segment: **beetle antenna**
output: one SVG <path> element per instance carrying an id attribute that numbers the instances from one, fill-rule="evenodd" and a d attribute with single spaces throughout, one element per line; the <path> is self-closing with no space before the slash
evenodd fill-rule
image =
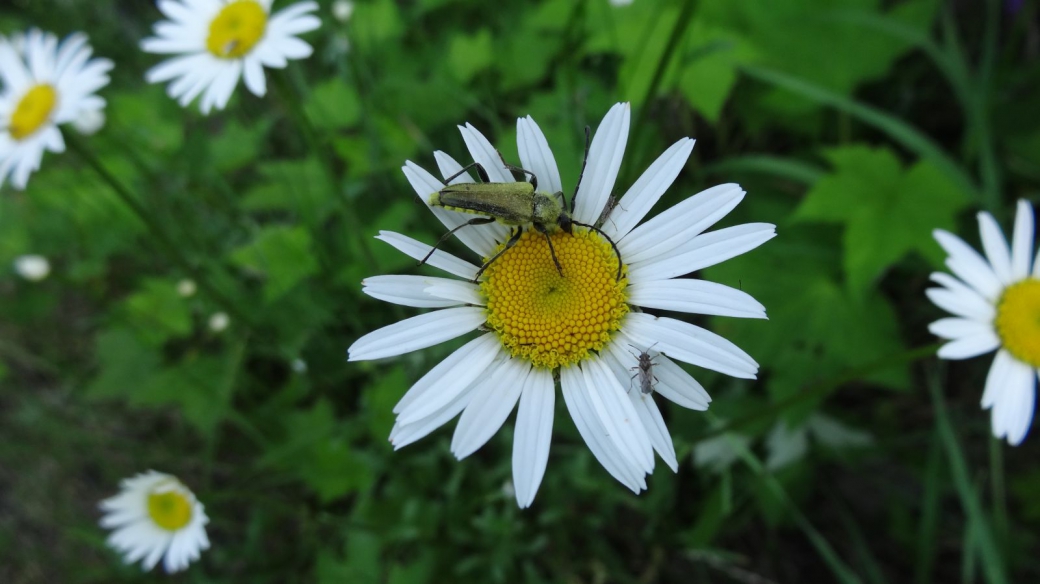
<path id="1" fill-rule="evenodd" d="M 596 232 L 606 239 L 611 245 L 615 253 L 618 260 L 618 266 L 617 270 L 616 281 L 620 281 L 622 270 L 622 264 L 621 255 L 615 242 L 605 233 L 600 229 L 592 225 L 586 224 L 572 220 L 573 224 L 588 228 Z"/>
<path id="2" fill-rule="evenodd" d="M 585 145 L 584 156 L 581 170 L 578 181 L 576 185 L 574 194 L 571 200 L 570 211 L 573 214 L 575 207 L 578 194 L 586 167 L 589 155 L 591 140 L 591 130 L 588 124 L 585 128 Z"/>

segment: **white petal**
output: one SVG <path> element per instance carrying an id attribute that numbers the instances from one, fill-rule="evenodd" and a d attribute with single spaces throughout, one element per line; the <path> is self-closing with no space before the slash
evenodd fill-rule
<path id="1" fill-rule="evenodd" d="M 460 460 L 470 455 L 486 443 L 501 427 L 516 405 L 532 367 L 529 361 L 521 359 L 508 359 L 493 376 L 485 380 L 477 390 L 461 416 L 452 439 L 451 449 L 456 458 Z"/>
<path id="2" fill-rule="evenodd" d="M 659 410 L 652 396 L 635 391 L 629 391 L 628 395 L 653 445 L 654 450 L 659 454 L 666 464 L 673 472 L 677 472 L 678 462 L 671 437 Z"/>
<path id="3" fill-rule="evenodd" d="M 628 292 L 628 302 L 638 306 L 699 314 L 766 319 L 765 308 L 747 293 L 724 285 L 703 280 L 687 279 L 670 279 L 629 285 Z"/>
<path id="4" fill-rule="evenodd" d="M 247 88 L 254 96 L 263 97 L 266 93 L 266 80 L 262 65 L 258 58 L 248 57 L 244 61 L 244 81 Z"/>
<path id="5" fill-rule="evenodd" d="M 468 122 L 465 126 L 458 126 L 464 141 L 474 161 L 480 164 L 486 172 L 491 182 L 515 182 L 515 179 L 509 170 L 505 168 L 504 163 L 499 153 L 485 136 Z"/>
<path id="6" fill-rule="evenodd" d="M 1009 248 L 1001 229 L 991 214 L 987 212 L 981 212 L 977 215 L 983 247 L 995 274 L 1002 283 L 1007 284 L 1011 282 L 1011 260 Z"/>
<path id="7" fill-rule="evenodd" d="M 423 202 L 431 211 L 449 230 L 458 227 L 478 216 L 451 211 L 439 207 L 434 207 L 429 204 L 430 195 L 443 189 L 443 184 L 423 169 L 410 161 L 406 161 L 406 165 L 402 169 L 413 188 Z M 492 237 L 488 231 L 479 229 L 472 226 L 466 226 L 455 232 L 455 236 L 463 243 L 482 257 L 489 257 L 498 243 Z"/>
<path id="8" fill-rule="evenodd" d="M 674 181 L 685 165 L 693 149 L 695 141 L 689 138 L 682 138 L 666 150 L 639 178 L 618 202 L 603 225 L 604 232 L 616 241 L 623 239 L 647 214 Z"/>
<path id="9" fill-rule="evenodd" d="M 927 297 L 939 307 L 953 314 L 982 322 L 991 322 L 995 315 L 995 308 L 974 290 L 948 274 L 938 273 L 933 273 L 930 278 L 945 287 L 943 288 L 931 288 L 926 290 Z"/>
<path id="10" fill-rule="evenodd" d="M 1016 366 L 1015 360 L 1007 350 L 1002 349 L 997 352 L 993 362 L 988 373 L 984 391 L 981 401 L 981 408 L 986 409 L 991 408 L 1002 394 L 1005 388 L 1008 377 L 1011 373 L 1012 369 Z"/>
<path id="11" fill-rule="evenodd" d="M 512 461 L 513 482 L 517 502 L 520 508 L 528 508 L 534 499 L 546 470 L 551 443 L 555 402 L 555 388 L 551 372 L 541 368 L 534 368 L 528 377 L 519 402 L 515 426 Z"/>
<path id="12" fill-rule="evenodd" d="M 1012 279 L 1016 281 L 1026 278 L 1030 273 L 1034 241 L 1034 214 L 1031 204 L 1023 200 L 1018 200 L 1013 235 L 1011 257 L 1011 265 Z"/>
<path id="13" fill-rule="evenodd" d="M 1026 364 L 1013 360 L 1004 381 L 1004 385 L 996 397 L 991 416 L 993 433 L 996 438 L 1006 438 L 1009 444 L 1013 446 L 1019 445 L 1025 437 L 1030 427 L 1035 407 L 1035 397 L 1037 377 L 1035 370 Z"/>
<path id="14" fill-rule="evenodd" d="M 945 264 L 962 280 L 977 291 L 988 300 L 993 301 L 998 298 L 1003 288 L 992 268 L 982 256 L 957 236 L 943 230 L 933 230 L 933 236 L 949 256 Z"/>
<path id="15" fill-rule="evenodd" d="M 755 379 L 759 365 L 748 355 L 731 342 L 716 334 L 692 324 L 669 318 L 656 317 L 643 313 L 631 313 L 626 316 L 622 326 L 626 334 L 645 347 L 655 344 L 658 351 L 678 360 L 740 378 Z"/>
<path id="16" fill-rule="evenodd" d="M 426 264 L 440 269 L 464 279 L 471 280 L 476 277 L 478 267 L 442 250 L 437 250 L 427 259 Z M 375 238 L 391 245 L 396 249 L 418 261 L 424 259 L 433 247 L 406 236 L 391 231 L 381 231 Z"/>
<path id="17" fill-rule="evenodd" d="M 630 103 L 618 103 L 610 109 L 597 129 L 591 144 L 586 167 L 581 180 L 574 193 L 575 201 L 574 220 L 591 225 L 599 219 L 613 188 L 620 169 L 628 138 L 631 114 Z"/>
<path id="18" fill-rule="evenodd" d="M 553 154 L 543 133 L 540 128 L 530 115 L 525 118 L 517 118 L 517 145 L 522 168 L 533 172 L 538 179 L 538 190 L 552 194 L 564 191 L 558 167 Z"/>
<path id="19" fill-rule="evenodd" d="M 607 431 L 600 421 L 587 395 L 586 386 L 579 367 L 573 366 L 560 369 L 560 378 L 563 397 L 568 410 L 581 436 L 595 457 L 610 475 L 637 494 L 646 488 L 645 475 L 627 464 L 617 448 L 607 435 Z"/>
<path id="20" fill-rule="evenodd" d="M 628 263 L 634 263 L 660 256 L 690 241 L 726 215 L 741 202 L 746 192 L 737 184 L 723 184 L 703 191 L 666 210 L 659 215 L 635 229 L 625 238 L 617 243 Z"/>
<path id="21" fill-rule="evenodd" d="M 929 331 L 940 338 L 954 340 L 969 337 L 982 336 L 995 334 L 992 323 L 985 323 L 963 318 L 944 318 L 929 324 Z"/>
<path id="22" fill-rule="evenodd" d="M 654 462 L 652 445 L 632 404 L 614 373 L 598 358 L 583 360 L 582 369 L 590 401 L 614 444 L 633 468 L 641 470 L 645 473 L 652 473 Z"/>
<path id="23" fill-rule="evenodd" d="M 455 351 L 416 382 L 394 408 L 393 412 L 398 414 L 397 422 L 403 425 L 415 422 L 434 413 L 449 402 L 476 380 L 488 376 L 491 365 L 502 353 L 495 334 L 486 334 L 471 341 Z"/>
<path id="24" fill-rule="evenodd" d="M 629 273 L 629 280 L 634 283 L 644 281 L 669 279 L 696 271 L 722 262 L 752 250 L 776 236 L 774 224 L 754 223 L 734 226 L 699 235 L 692 240 L 659 257 L 631 266 Z"/>
<path id="25" fill-rule="evenodd" d="M 451 401 L 441 408 L 430 415 L 411 424 L 404 425 L 396 424 L 392 430 L 389 439 L 395 450 L 402 448 L 423 438 L 459 414 L 470 402 L 476 390 L 484 381 L 482 378 L 469 384 Z M 487 369 L 487 375 L 494 375 L 498 365 L 505 361 L 501 360 Z"/>
<path id="26" fill-rule="evenodd" d="M 943 345 L 939 350 L 937 354 L 939 358 L 954 360 L 966 359 L 990 352 L 996 349 L 1000 346 L 1000 340 L 995 332 L 989 331 L 989 332 L 952 341 Z"/>
<path id="27" fill-rule="evenodd" d="M 424 290 L 426 294 L 433 297 L 476 306 L 484 306 L 487 302 L 481 294 L 479 286 L 471 282 L 463 282 L 455 280 L 443 279 L 438 282 L 434 282 Z"/>
<path id="28" fill-rule="evenodd" d="M 462 302 L 433 295 L 426 292 L 426 288 L 442 282 L 456 283 L 458 281 L 425 276 L 401 275 L 383 275 L 366 278 L 362 283 L 362 292 L 374 298 L 400 305 L 421 308 L 442 308 L 464 304 Z"/>
<path id="29" fill-rule="evenodd" d="M 354 342 L 348 350 L 350 361 L 379 359 L 399 355 L 432 346 L 460 336 L 477 329 L 486 321 L 486 310 L 479 307 L 460 307 L 443 309 L 409 318 L 369 333 Z"/>

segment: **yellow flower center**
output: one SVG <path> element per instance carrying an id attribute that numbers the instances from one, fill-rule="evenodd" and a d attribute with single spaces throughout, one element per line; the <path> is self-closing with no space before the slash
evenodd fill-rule
<path id="1" fill-rule="evenodd" d="M 176 491 L 170 491 L 159 493 L 152 493 L 148 495 L 147 507 L 149 515 L 156 524 L 169 531 L 176 531 L 184 527 L 190 522 L 192 515 L 192 504 L 185 495 Z"/>
<path id="2" fill-rule="evenodd" d="M 1018 359 L 1034 367 L 1040 367 L 1040 279 L 1026 279 L 1010 286 L 1005 290 L 998 304 L 995 326 L 1005 349 Z"/>
<path id="3" fill-rule="evenodd" d="M 248 54 L 264 35 L 266 28 L 268 15 L 260 4 L 254 0 L 235 0 L 225 6 L 210 24 L 207 48 L 216 57 L 226 59 L 236 59 Z"/>
<path id="4" fill-rule="evenodd" d="M 15 108 L 10 120 L 9 131 L 14 140 L 23 140 L 38 131 L 49 119 L 57 102 L 57 92 L 53 87 L 47 84 L 41 84 L 33 87 L 24 95 Z"/>
<path id="5" fill-rule="evenodd" d="M 591 351 L 600 351 L 620 327 L 620 321 L 628 311 L 625 291 L 627 279 L 616 280 L 618 259 L 609 243 L 596 233 L 575 227 L 573 235 L 560 231 L 550 236 L 563 272 L 562 277 L 554 264 L 545 236 L 531 230 L 526 231 L 514 246 L 488 267 L 481 289 L 487 299 L 488 326 L 497 333 L 502 343 L 512 355 L 528 359 L 536 366 L 551 369 L 575 364 L 588 357 Z"/>

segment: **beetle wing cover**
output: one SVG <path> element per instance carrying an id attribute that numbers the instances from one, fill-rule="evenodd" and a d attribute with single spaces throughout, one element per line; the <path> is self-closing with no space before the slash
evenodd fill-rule
<path id="1" fill-rule="evenodd" d="M 467 183 L 447 186 L 439 194 L 439 204 L 452 210 L 483 215 L 492 217 L 504 223 L 529 223 L 532 219 L 532 213 L 534 190 L 530 183 L 523 182 L 513 183 Z"/>

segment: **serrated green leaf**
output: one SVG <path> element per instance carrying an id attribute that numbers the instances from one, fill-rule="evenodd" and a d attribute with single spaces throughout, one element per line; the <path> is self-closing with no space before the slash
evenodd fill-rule
<path id="1" fill-rule="evenodd" d="M 270 122 L 266 120 L 247 127 L 235 121 L 228 122 L 219 134 L 210 143 L 209 150 L 214 168 L 220 171 L 227 172 L 241 168 L 254 160 L 257 156 L 264 137 L 270 128 Z"/>
<path id="2" fill-rule="evenodd" d="M 193 325 L 190 308 L 185 299 L 178 294 L 175 284 L 169 281 L 158 279 L 151 279 L 143 282 L 140 289 L 124 301 L 123 309 L 128 321 L 143 339 L 152 344 L 160 344 L 171 338 L 185 336 L 192 331 Z"/>
<path id="3" fill-rule="evenodd" d="M 850 290 L 860 298 L 867 293 L 885 270 L 911 252 L 917 252 L 937 263 L 941 259 L 931 234 L 935 228 L 952 229 L 955 216 L 967 202 L 966 196 L 931 163 L 921 161 L 905 172 L 892 150 L 862 146 L 850 146 L 829 151 L 826 155 L 834 167 L 834 172 L 816 182 L 795 214 L 798 219 L 841 223 L 845 226 L 844 239 L 844 267 Z"/>
<path id="4" fill-rule="evenodd" d="M 448 66 L 453 75 L 463 83 L 469 82 L 472 78 L 489 67 L 494 59 L 491 32 L 486 28 L 482 28 L 471 35 L 456 35 L 451 40 L 448 52 Z"/>

